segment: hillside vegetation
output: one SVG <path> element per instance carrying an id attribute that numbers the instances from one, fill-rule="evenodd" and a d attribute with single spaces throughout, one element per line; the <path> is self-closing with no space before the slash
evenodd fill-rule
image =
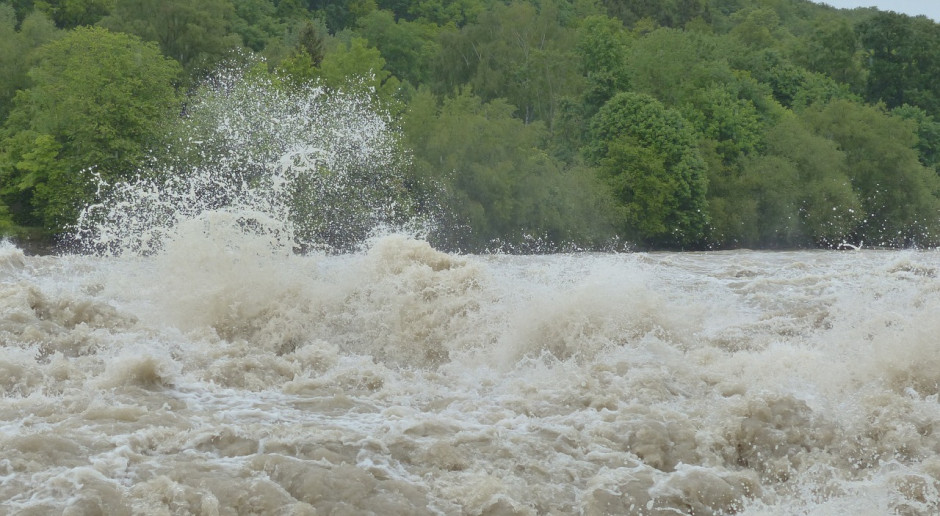
<path id="1" fill-rule="evenodd" d="M 644 249 L 834 247 L 845 243 L 884 246 L 934 246 L 940 243 L 940 26 L 929 19 L 867 9 L 839 10 L 802 0 L 538 0 L 352 0 L 14 0 L 0 5 L 0 234 L 50 239 L 68 230 L 83 205 L 95 200 L 97 179 L 114 182 L 134 176 L 173 133 L 190 97 L 220 65 L 238 61 L 274 78 L 283 89 L 313 80 L 329 88 L 366 88 L 399 130 L 402 156 L 407 156 L 403 186 L 415 200 L 413 209 L 431 211 L 442 221 L 429 238 L 440 247 L 465 251 L 595 249 L 624 245 Z"/>

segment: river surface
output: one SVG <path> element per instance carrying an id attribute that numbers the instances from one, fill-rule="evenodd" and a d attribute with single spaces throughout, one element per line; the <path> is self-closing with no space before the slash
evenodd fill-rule
<path id="1" fill-rule="evenodd" d="M 375 240 L 363 252 L 341 256 L 291 254 L 197 238 L 182 240 L 149 257 L 27 256 L 11 243 L 0 243 L 0 514 L 259 514 L 496 515 L 561 514 L 932 515 L 940 512 L 940 253 L 933 251 L 819 251 L 461 256 L 438 252 L 422 241 L 392 234 Z"/>

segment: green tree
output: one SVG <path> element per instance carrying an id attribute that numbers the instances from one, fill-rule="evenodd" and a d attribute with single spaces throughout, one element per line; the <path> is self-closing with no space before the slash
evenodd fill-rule
<path id="1" fill-rule="evenodd" d="M 858 238 L 876 245 L 907 245 L 913 243 L 928 244 L 938 241 L 940 219 L 940 204 L 937 197 L 940 187 L 936 174 L 920 164 L 915 146 L 917 141 L 915 122 L 889 115 L 880 109 L 837 99 L 827 105 L 807 111 L 803 116 L 815 132 L 834 141 L 845 154 L 847 166 L 853 187 L 861 201 L 864 217 L 858 228 Z"/>
<path id="2" fill-rule="evenodd" d="M 633 39 L 620 20 L 597 14 L 588 14 L 576 28 L 576 43 L 575 50 L 578 63 L 578 71 L 581 75 L 581 85 L 570 94 L 561 97 L 558 101 L 551 127 L 551 146 L 553 154 L 568 162 L 575 162 L 585 141 L 589 138 L 589 121 L 611 97 L 630 88 L 631 76 L 628 56 Z"/>
<path id="3" fill-rule="evenodd" d="M 231 30 L 241 36 L 243 45 L 256 52 L 260 52 L 267 47 L 270 42 L 274 41 L 285 33 L 286 26 L 279 18 L 277 12 L 277 7 L 272 0 L 232 0 L 234 11 L 234 16 L 232 20 Z"/>
<path id="4" fill-rule="evenodd" d="M 910 105 L 904 105 L 891 110 L 892 114 L 904 119 L 913 121 L 916 125 L 916 132 L 918 137 L 916 145 L 920 161 L 925 166 L 940 174 L 940 122 L 938 122 L 924 110 Z"/>
<path id="5" fill-rule="evenodd" d="M 482 250 L 498 244 L 516 248 L 533 238 L 546 240 L 557 245 L 570 244 L 591 245 L 609 235 L 607 203 L 604 191 L 599 189 L 590 170 L 565 167 L 538 148 L 544 137 L 544 125 L 536 123 L 526 125 L 513 115 L 514 108 L 503 100 L 487 102 L 465 90 L 438 107 L 434 95 L 425 88 L 417 92 L 404 117 L 406 142 L 413 151 L 415 160 L 414 184 L 442 188 L 446 207 L 445 214 L 453 217 L 446 233 L 437 237 L 443 244 L 467 250 Z"/>
<path id="6" fill-rule="evenodd" d="M 305 53 L 310 56 L 311 61 L 314 66 L 319 66 L 324 57 L 324 47 L 325 31 L 312 22 L 307 20 L 300 29 L 298 36 L 297 49 Z"/>
<path id="7" fill-rule="evenodd" d="M 326 24 L 330 31 L 335 34 L 347 29 L 355 27 L 358 18 L 365 16 L 377 8 L 378 6 L 374 0 L 308 0 L 306 3 L 310 10 L 316 11 L 325 20 Z"/>
<path id="8" fill-rule="evenodd" d="M 732 16 L 732 20 L 739 23 L 731 30 L 730 34 L 749 47 L 760 48 L 766 48 L 779 45 L 780 40 L 788 38 L 789 34 L 781 24 L 779 16 L 773 9 L 767 8 L 742 9 Z"/>
<path id="9" fill-rule="evenodd" d="M 4 204 L 0 200 L 0 235 L 11 235 L 15 233 L 16 227 L 13 222 L 9 207 Z"/>
<path id="10" fill-rule="evenodd" d="M 681 106 L 697 90 L 710 87 L 715 84 L 728 85 L 738 82 L 736 74 L 724 57 L 733 52 L 732 40 L 698 32 L 687 32 L 675 29 L 659 28 L 635 40 L 628 55 L 627 65 L 631 75 L 631 89 L 654 96 L 667 105 L 673 107 Z"/>
<path id="11" fill-rule="evenodd" d="M 379 49 L 383 57 L 387 62 L 387 68 L 393 75 L 414 85 L 425 83 L 429 80 L 429 66 L 440 47 L 437 41 L 438 28 L 433 24 L 409 21 L 404 19 L 395 20 L 392 12 L 384 10 L 375 10 L 359 19 L 359 34 L 366 38 L 371 45 Z"/>
<path id="12" fill-rule="evenodd" d="M 871 102 L 883 101 L 890 108 L 908 104 L 920 107 L 932 116 L 940 116 L 940 94 L 935 86 L 940 83 L 940 25 L 924 17 L 913 18 L 892 12 L 883 12 L 860 24 L 857 29 L 861 43 L 866 52 L 868 67 L 868 78 L 866 88 L 866 98 Z"/>
<path id="13" fill-rule="evenodd" d="M 459 27 L 475 21 L 477 17 L 485 10 L 486 1 L 476 0 L 420 0 L 410 3 L 408 10 L 409 19 L 430 22 L 441 26 L 448 25 Z"/>
<path id="14" fill-rule="evenodd" d="M 317 65 L 306 49 L 295 52 L 279 64 L 278 71 L 292 83 L 297 84 L 316 82 L 328 88 L 364 92 L 370 95 L 377 108 L 395 115 L 399 114 L 404 107 L 402 98 L 403 88 L 401 82 L 385 68 L 385 61 L 378 49 L 369 46 L 365 39 L 353 36 L 348 42 L 334 41 Z"/>
<path id="15" fill-rule="evenodd" d="M 17 90 L 25 89 L 28 85 L 27 73 L 29 68 L 32 53 L 35 49 L 61 35 L 46 15 L 40 12 L 33 12 L 25 17 L 17 30 L 14 9 L 7 4 L 0 4 L 0 120 L 5 119 L 12 104 L 12 100 Z"/>
<path id="16" fill-rule="evenodd" d="M 233 49 L 241 47 L 241 37 L 230 32 L 235 11 L 231 0 L 204 0 L 196 2 L 185 0 L 116 0 L 111 15 L 102 20 L 100 24 L 109 29 L 136 35 L 146 41 L 156 42 L 164 54 L 178 61 L 188 72 L 207 71 L 220 61 Z"/>
<path id="17" fill-rule="evenodd" d="M 599 108 L 618 92 L 627 90 L 630 84 L 630 75 L 628 69 L 627 57 L 631 39 L 629 34 L 618 20 L 596 15 L 587 18 L 578 26 L 576 48 L 580 71 L 586 79 L 586 86 L 582 94 L 585 111 L 590 118 Z"/>
<path id="18" fill-rule="evenodd" d="M 475 93 L 487 101 L 502 97 L 518 108 L 517 115 L 527 122 L 541 121 L 551 125 L 561 97 L 574 92 L 580 84 L 576 55 L 569 50 L 574 44 L 574 32 L 562 25 L 561 12 L 556 2 L 548 1 L 542 2 L 539 8 L 530 3 L 516 1 L 506 5 L 498 3 L 479 15 L 476 22 L 465 26 L 461 31 L 443 32 L 437 73 L 443 80 L 437 90 L 440 94 L 449 94 L 462 85 L 469 84 Z"/>
<path id="19" fill-rule="evenodd" d="M 680 28 L 690 21 L 698 17 L 708 16 L 707 0 L 632 0 L 628 2 L 613 0 L 603 0 L 603 4 L 607 9 L 609 15 L 619 19 L 629 26 L 633 26 L 641 19 L 650 19 L 663 26 L 676 28 Z"/>
<path id="20" fill-rule="evenodd" d="M 787 58 L 781 49 L 771 48 L 735 55 L 730 63 L 732 67 L 745 71 L 756 81 L 765 87 L 769 87 L 772 99 L 784 107 L 798 111 L 816 103 L 824 104 L 834 99 L 861 100 L 859 96 L 853 93 L 847 84 L 840 83 L 821 73 L 808 70 Z"/>
<path id="21" fill-rule="evenodd" d="M 318 68 L 322 63 L 326 50 L 327 30 L 321 19 L 317 22 L 306 20 L 295 27 L 295 34 L 289 50 L 279 58 L 268 60 L 277 64 L 275 68 L 291 81 L 295 83 L 302 83 L 312 81 L 319 75 Z"/>
<path id="22" fill-rule="evenodd" d="M 701 245 L 707 223 L 706 168 L 698 149 L 696 136 L 688 122 L 676 111 L 668 108 L 651 96 L 625 91 L 616 95 L 604 105 L 591 122 L 591 143 L 584 149 L 589 159 L 598 165 L 614 190 L 623 207 L 626 230 L 646 244 L 680 247 Z"/>
<path id="23" fill-rule="evenodd" d="M 785 112 L 774 124 L 764 126 L 758 136 L 761 143 L 759 152 L 735 152 L 730 160 L 726 147 L 710 137 L 700 141 L 703 156 L 708 164 L 709 189 L 708 194 L 710 221 L 708 241 L 714 246 L 785 247 L 838 244 L 852 237 L 864 212 L 850 178 L 847 157 L 833 141 L 814 133 L 812 129 L 791 112 Z"/>
<path id="24" fill-rule="evenodd" d="M 318 69 L 317 76 L 325 85 L 335 88 L 359 88 L 370 90 L 381 107 L 396 112 L 401 109 L 399 94 L 401 87 L 400 81 L 385 68 L 385 61 L 378 49 L 368 46 L 368 42 L 361 38 L 354 38 L 347 44 L 340 44 L 325 55 Z"/>
<path id="25" fill-rule="evenodd" d="M 796 61 L 808 69 L 825 75 L 837 82 L 846 84 L 859 91 L 864 87 L 865 73 L 862 64 L 862 53 L 857 34 L 847 19 L 831 15 L 815 21 L 811 34 L 797 42 Z"/>
<path id="26" fill-rule="evenodd" d="M 752 157 L 745 161 L 742 168 L 753 198 L 757 200 L 756 213 L 757 232 L 750 244 L 764 246 L 836 245 L 849 238 L 863 216 L 862 204 L 852 186 L 846 156 L 834 142 L 812 133 L 807 126 L 791 114 L 770 129 L 766 137 L 767 147 L 766 154 Z"/>
<path id="27" fill-rule="evenodd" d="M 715 86 L 699 89 L 692 93 L 683 110 L 684 117 L 691 123 L 701 137 L 713 140 L 716 144 L 716 150 L 726 161 L 730 162 L 744 155 L 755 153 L 762 147 L 764 125 L 761 115 L 751 100 L 738 98 L 731 89 Z"/>
<path id="28" fill-rule="evenodd" d="M 143 157 L 147 143 L 158 131 L 161 123 L 178 105 L 173 83 L 179 78 L 180 69 L 176 63 L 161 56 L 157 48 L 128 35 L 113 33 L 101 28 L 77 28 L 61 39 L 47 44 L 37 51 L 36 64 L 28 73 L 33 85 L 18 93 L 0 139 L 0 174 L 3 198 L 19 224 L 39 224 L 51 231 L 58 231 L 73 220 L 78 209 L 94 195 L 94 185 L 89 180 L 90 169 L 107 181 L 132 174 Z"/>
<path id="29" fill-rule="evenodd" d="M 35 2 L 35 9 L 46 14 L 53 20 L 59 28 L 67 29 L 79 26 L 93 25 L 108 14 L 115 0 L 45 0 Z"/>

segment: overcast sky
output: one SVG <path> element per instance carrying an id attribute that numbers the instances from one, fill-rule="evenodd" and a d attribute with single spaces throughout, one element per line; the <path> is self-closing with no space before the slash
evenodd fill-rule
<path id="1" fill-rule="evenodd" d="M 914 16 L 919 15 L 925 15 L 931 18 L 935 21 L 940 21 L 940 0 L 812 0 L 818 3 L 824 3 L 837 8 L 876 7 L 881 10 L 888 10 L 902 13 Z"/>

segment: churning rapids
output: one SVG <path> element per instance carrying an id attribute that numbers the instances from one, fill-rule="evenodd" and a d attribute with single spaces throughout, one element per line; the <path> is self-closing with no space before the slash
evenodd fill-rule
<path id="1" fill-rule="evenodd" d="M 940 251 L 650 253 L 468 256 L 438 252 L 413 232 L 375 228 L 403 227 L 393 132 L 361 97 L 330 94 L 313 87 L 290 92 L 233 78 L 189 104 L 189 122 L 166 160 L 130 183 L 102 187 L 102 202 L 86 208 L 75 231 L 89 253 L 31 257 L 9 242 L 0 242 L 0 514 L 141 515 L 315 514 L 358 515 L 694 514 L 933 515 L 940 511 Z M 355 252 L 334 252 L 362 239 L 373 236 Z"/>
<path id="2" fill-rule="evenodd" d="M 940 505 L 940 317 L 940 254 L 933 252 L 729 252 L 698 254 L 595 254 L 540 256 L 458 256 L 437 252 L 423 241 L 392 235 L 374 240 L 366 251 L 344 256 L 281 256 L 229 251 L 197 237 L 150 258 L 32 257 L 6 242 L 0 248 L 0 511 L 11 514 L 936 514 Z"/>

